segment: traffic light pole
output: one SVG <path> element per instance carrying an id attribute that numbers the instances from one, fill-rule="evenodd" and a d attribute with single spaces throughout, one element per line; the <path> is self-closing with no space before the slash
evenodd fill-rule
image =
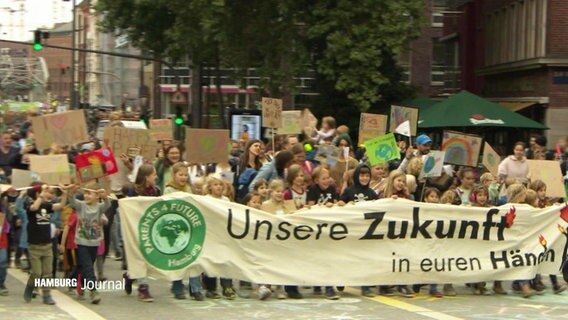
<path id="1" fill-rule="evenodd" d="M 172 72 L 176 80 L 177 91 L 180 91 L 181 82 L 179 77 L 175 69 L 172 64 L 164 60 L 158 58 L 131 54 L 124 53 L 110 52 L 106 51 L 89 49 L 77 48 L 73 47 L 73 48 L 55 45 L 43 44 L 43 47 L 57 49 L 74 51 L 73 52 L 79 52 L 92 53 L 106 55 L 135 59 L 142 60 L 157 62 L 161 63 L 167 66 Z M 19 44 L 28 45 L 34 45 L 31 43 L 27 42 L 10 40 L 6 40 L 0 39 L 0 42 Z"/>

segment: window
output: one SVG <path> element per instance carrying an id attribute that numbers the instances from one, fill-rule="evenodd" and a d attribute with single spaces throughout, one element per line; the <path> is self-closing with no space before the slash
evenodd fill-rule
<path id="1" fill-rule="evenodd" d="M 446 67 L 446 47 L 444 43 L 438 41 L 438 38 L 433 38 L 432 41 L 433 55 L 432 53 L 431 76 L 431 86 L 443 86 L 446 74 L 445 75 Z"/>

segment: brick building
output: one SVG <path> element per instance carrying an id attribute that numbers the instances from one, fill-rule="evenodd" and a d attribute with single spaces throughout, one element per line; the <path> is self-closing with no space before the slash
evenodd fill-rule
<path id="1" fill-rule="evenodd" d="M 445 16 L 443 42 L 448 49 L 454 48 L 459 62 L 461 87 L 545 124 L 551 129 L 544 132 L 549 138 L 549 148 L 553 147 L 558 138 L 568 135 L 566 127 L 568 120 L 568 29 L 568 1 L 564 0 L 449 0 L 448 7 L 454 14 Z"/>

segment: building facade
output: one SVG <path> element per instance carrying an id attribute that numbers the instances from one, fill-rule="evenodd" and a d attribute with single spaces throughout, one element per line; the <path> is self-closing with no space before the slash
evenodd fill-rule
<path id="1" fill-rule="evenodd" d="M 549 148 L 553 148 L 558 139 L 567 135 L 568 111 L 568 21 L 568 0 L 451 0 L 447 6 L 457 14 L 445 17 L 444 35 L 442 39 L 447 47 L 457 48 L 462 88 L 470 91 L 547 125 L 551 129 L 544 132 L 549 140 Z"/>

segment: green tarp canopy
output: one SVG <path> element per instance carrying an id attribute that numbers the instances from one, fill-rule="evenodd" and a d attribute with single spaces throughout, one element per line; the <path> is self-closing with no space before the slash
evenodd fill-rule
<path id="1" fill-rule="evenodd" d="M 418 128 L 457 127 L 497 127 L 518 128 L 541 129 L 549 129 L 542 124 L 505 108 L 497 104 L 466 91 L 462 91 L 454 95 L 443 101 L 426 108 L 421 109 L 419 115 Z"/>
<path id="2" fill-rule="evenodd" d="M 439 100 L 434 100 L 424 96 L 420 96 L 414 99 L 408 99 L 403 101 L 402 104 L 406 106 L 417 107 L 422 111 L 424 109 L 436 104 L 440 102 Z"/>

